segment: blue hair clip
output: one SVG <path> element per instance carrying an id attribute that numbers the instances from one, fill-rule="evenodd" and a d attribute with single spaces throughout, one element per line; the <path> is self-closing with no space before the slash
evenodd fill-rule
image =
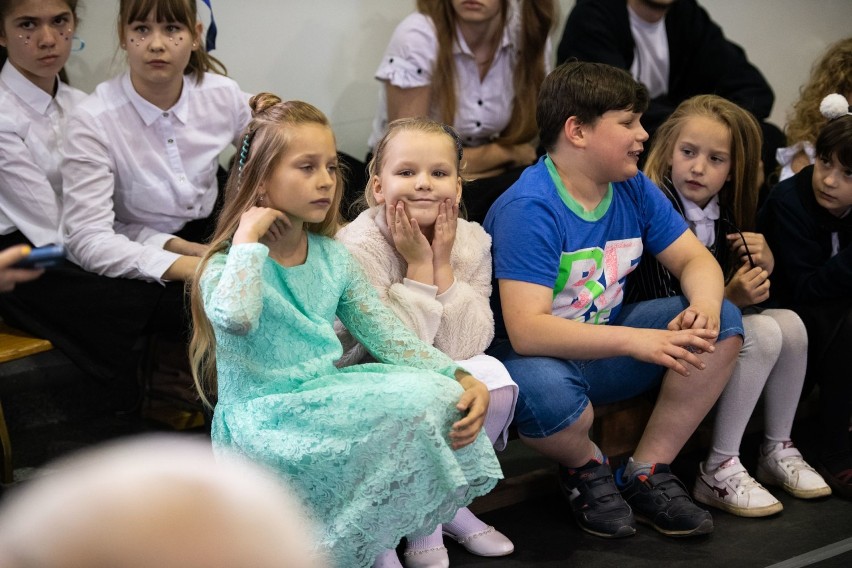
<path id="1" fill-rule="evenodd" d="M 205 42 L 205 48 L 207 52 L 214 50 L 217 36 L 217 27 L 215 21 L 211 1 L 213 0 L 201 0 L 207 5 L 210 10 L 210 24 L 207 30 Z"/>
<path id="2" fill-rule="evenodd" d="M 237 177 L 238 184 L 248 157 L 249 152 L 252 133 L 248 131 L 244 136 L 240 151 L 240 155 L 238 164 Z"/>

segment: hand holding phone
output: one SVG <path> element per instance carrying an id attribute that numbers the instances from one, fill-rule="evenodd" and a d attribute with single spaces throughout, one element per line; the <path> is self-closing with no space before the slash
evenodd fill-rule
<path id="1" fill-rule="evenodd" d="M 65 257 L 65 249 L 63 245 L 48 245 L 40 247 L 33 248 L 28 255 L 11 266 L 14 268 L 35 269 L 46 269 L 55 268 L 61 265 Z"/>
<path id="2" fill-rule="evenodd" d="M 10 247 L 0 251 L 0 292 L 8 292 L 13 290 L 17 284 L 33 280 L 42 275 L 43 270 L 31 268 L 19 268 L 15 265 L 23 258 L 26 259 L 29 255 L 31 251 L 29 246 L 21 245 Z"/>

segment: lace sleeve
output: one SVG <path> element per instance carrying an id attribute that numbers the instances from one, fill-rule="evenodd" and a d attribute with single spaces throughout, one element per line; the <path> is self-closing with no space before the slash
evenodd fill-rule
<path id="1" fill-rule="evenodd" d="M 353 336 L 379 361 L 436 371 L 449 377 L 453 377 L 458 365 L 446 355 L 422 341 L 397 318 L 393 311 L 383 304 L 371 283 L 367 279 L 355 260 L 349 255 L 347 263 L 348 284 L 339 302 L 337 315 Z"/>
<path id="2" fill-rule="evenodd" d="M 218 254 L 211 258 L 201 279 L 201 290 L 206 313 L 213 326 L 238 335 L 245 335 L 258 325 L 262 306 L 262 269 L 268 254 L 268 247 L 259 243 L 246 243 L 232 246 L 228 254 Z"/>

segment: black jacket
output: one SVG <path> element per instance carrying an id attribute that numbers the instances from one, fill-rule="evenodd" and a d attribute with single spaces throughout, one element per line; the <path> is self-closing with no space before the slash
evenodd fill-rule
<path id="1" fill-rule="evenodd" d="M 670 74 L 668 94 L 654 99 L 642 119 L 643 126 L 652 134 L 680 102 L 698 94 L 716 94 L 734 102 L 750 111 L 760 120 L 769 116 L 774 100 L 773 91 L 759 70 L 749 62 L 743 49 L 725 38 L 721 29 L 694 0 L 678 0 L 668 11 L 665 24 L 670 54 Z M 635 44 L 631 32 L 626 0 L 579 0 L 569 15 L 558 50 L 558 62 L 561 63 L 572 57 L 585 61 L 606 63 L 629 71 L 633 61 Z"/>
<path id="2" fill-rule="evenodd" d="M 808 166 L 791 178 L 783 181 L 773 188 L 758 214 L 757 227 L 764 235 L 775 257 L 775 267 L 772 277 L 772 298 L 778 306 L 794 308 L 803 305 L 827 302 L 848 301 L 852 296 L 852 248 L 849 244 L 852 237 L 852 214 L 842 219 L 836 217 L 820 206 L 814 196 L 812 182 L 813 166 Z M 838 233 L 840 252 L 832 257 L 832 233 Z"/>

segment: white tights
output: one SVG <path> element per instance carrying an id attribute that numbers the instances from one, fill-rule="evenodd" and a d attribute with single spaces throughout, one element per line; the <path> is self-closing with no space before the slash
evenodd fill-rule
<path id="1" fill-rule="evenodd" d="M 757 314 L 744 314 L 743 319 L 745 339 L 730 381 L 717 401 L 712 446 L 706 464 L 706 470 L 711 471 L 731 457 L 737 456 L 745 429 L 762 392 L 765 399 L 765 441 L 782 442 L 789 440 L 793 421 L 801 392 L 807 364 L 807 332 L 800 318 L 792 310 L 770 309 Z"/>

